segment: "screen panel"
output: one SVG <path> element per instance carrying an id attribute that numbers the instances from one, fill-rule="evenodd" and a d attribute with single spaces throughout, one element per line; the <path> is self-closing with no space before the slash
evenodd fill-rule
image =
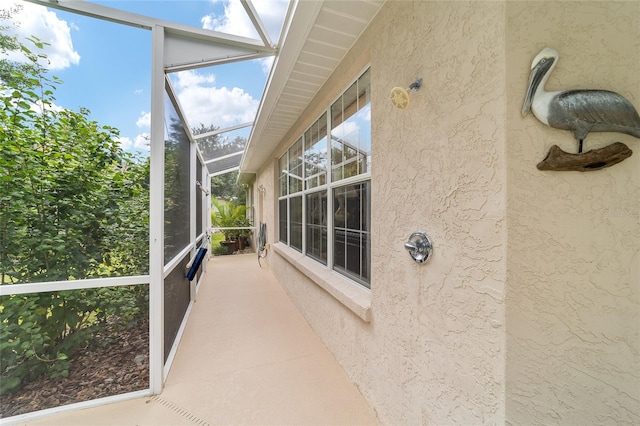
<path id="1" fill-rule="evenodd" d="M 190 243 L 190 190 L 191 186 L 190 179 L 190 140 L 184 127 L 169 96 L 165 92 L 165 197 L 164 240 L 165 244 L 164 255 L 164 264 L 168 262 L 185 248 Z"/>

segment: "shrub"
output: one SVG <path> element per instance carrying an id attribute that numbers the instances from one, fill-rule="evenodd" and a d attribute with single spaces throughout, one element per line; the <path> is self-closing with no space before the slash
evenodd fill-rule
<path id="1" fill-rule="evenodd" d="M 122 151 L 117 141 L 118 130 L 90 120 L 90 112 L 82 107 L 79 112 L 53 109 L 56 85 L 62 83 L 58 78 L 46 76 L 48 71 L 39 65 L 45 55 L 32 52 L 21 44 L 20 49 L 30 61 L 26 66 L 13 66 L 5 61 L 2 66 L 12 78 L 0 80 L 0 249 L 0 285 L 140 274 L 148 270 L 148 160 L 140 161 Z M 85 345 L 110 316 L 117 315 L 126 327 L 147 316 L 148 299 L 146 286 L 88 289 L 5 296 L 0 301 L 0 394 L 19 389 L 20 385 L 44 373 L 53 378 L 68 375 L 70 356 L 80 347 Z M 33 38 L 36 48 L 42 48 L 45 43 Z"/>
<path id="2" fill-rule="evenodd" d="M 215 227 L 225 228 L 240 227 L 249 227 L 252 225 L 246 216 L 246 205 L 237 205 L 231 201 L 225 202 L 215 198 L 212 198 L 213 209 L 212 210 L 212 225 Z M 250 235 L 250 230 L 221 229 L 227 240 L 236 239 L 240 236 L 246 236 Z"/>

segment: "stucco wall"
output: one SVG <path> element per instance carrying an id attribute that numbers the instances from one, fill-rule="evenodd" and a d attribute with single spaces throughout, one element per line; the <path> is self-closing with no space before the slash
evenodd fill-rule
<path id="1" fill-rule="evenodd" d="M 640 110 L 640 2 L 631 2 L 508 2 L 506 13 L 507 93 L 508 226 L 507 353 L 507 420 L 514 424 L 530 424 L 534 420 L 541 424 L 640 424 L 640 140 L 622 134 L 588 134 L 584 150 L 602 147 L 614 141 L 625 142 L 634 152 L 632 157 L 610 168 L 594 172 L 540 172 L 535 166 L 555 143 L 568 152 L 577 153 L 577 144 L 570 132 L 548 128 L 531 115 L 520 117 L 531 60 L 545 46 L 555 47 L 561 56 L 547 84 L 547 90 L 578 89 L 608 89 L 624 95 Z"/>
<path id="2" fill-rule="evenodd" d="M 304 131 L 367 63 L 371 62 L 373 163 L 372 180 L 372 321 L 365 323 L 276 254 L 268 259 L 272 269 L 305 317 L 374 407 L 385 424 L 476 424 L 497 422 L 504 417 L 504 335 L 505 231 L 504 110 L 504 52 L 502 44 L 504 5 L 497 3 L 427 2 L 390 2 L 388 2 L 280 147 L 278 155 Z M 425 265 L 414 264 L 402 245 L 414 230 L 425 230 L 435 242 L 435 256 Z M 394 108 L 388 98 L 392 86 L 408 86 L 417 76 L 424 78 L 423 88 L 414 96 L 411 108 L 404 111 Z"/>
<path id="3" fill-rule="evenodd" d="M 389 1 L 273 155 L 276 160 L 368 63 L 372 64 L 372 262 L 371 323 L 366 323 L 273 251 L 268 258 L 271 269 L 317 333 L 377 411 L 381 421 L 388 424 L 640 424 L 640 141 L 627 135 L 589 134 L 585 149 L 599 148 L 615 140 L 627 143 L 637 153 L 620 164 L 598 172 L 540 172 L 535 167 L 554 143 L 572 153 L 577 147 L 570 132 L 548 128 L 532 116 L 520 116 L 531 61 L 541 48 L 552 45 L 562 56 L 547 88 L 603 88 L 620 92 L 640 109 L 640 2 L 465 2 Z M 434 257 L 425 265 L 414 264 L 402 246 L 413 230 L 427 231 L 435 245 Z M 425 82 L 406 112 L 394 108 L 388 98 L 392 86 L 407 86 L 418 76 Z M 263 183 L 269 197 L 276 196 L 277 163 L 271 162 L 260 172 L 255 187 Z M 266 203 L 270 242 L 277 241 L 277 200 Z"/>

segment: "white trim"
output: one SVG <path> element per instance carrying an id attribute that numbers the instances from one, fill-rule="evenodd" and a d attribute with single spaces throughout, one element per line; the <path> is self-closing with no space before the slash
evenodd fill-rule
<path id="1" fill-rule="evenodd" d="M 272 53 L 252 53 L 250 54 L 239 54 L 239 55 L 207 60 L 199 60 L 196 62 L 187 62 L 165 65 L 165 70 L 169 73 L 195 69 L 199 68 L 215 66 L 244 61 L 258 59 L 275 55 Z"/>
<path id="2" fill-rule="evenodd" d="M 250 0 L 240 0 L 245 10 L 248 15 L 265 46 L 272 46 L 272 43 L 266 30 L 258 14 Z"/>
<path id="3" fill-rule="evenodd" d="M 238 170 L 239 170 L 240 167 L 238 166 L 227 169 L 211 174 L 210 173 L 210 178 L 224 174 Z"/>
<path id="4" fill-rule="evenodd" d="M 213 159 L 207 160 L 203 163 L 206 165 L 210 164 L 229 158 L 240 155 L 242 155 L 244 151 L 239 151 L 237 152 L 218 157 L 213 158 Z"/>
<path id="5" fill-rule="evenodd" d="M 114 277 L 63 281 L 55 281 L 35 283 L 13 284 L 7 284 L 0 286 L 0 296 L 37 293 L 53 291 L 61 291 L 82 289 L 91 288 L 114 287 L 120 286 L 149 284 L 150 279 L 150 275 L 139 275 L 137 276 Z"/>
<path id="6" fill-rule="evenodd" d="M 0 419 L 0 425 L 7 425 L 22 424 L 26 422 L 58 414 L 70 412 L 125 401 L 140 398 L 152 396 L 151 390 L 143 390 L 126 393 L 77 403 L 60 406 L 5 418 Z"/>
<path id="7" fill-rule="evenodd" d="M 164 339 L 164 284 L 163 280 L 164 244 L 164 103 L 166 81 L 163 68 L 164 50 L 164 27 L 157 25 L 152 30 L 151 112 L 150 171 L 149 245 L 150 243 L 149 256 L 150 285 L 149 292 L 149 328 L 149 362 L 150 388 L 153 394 L 161 394 L 163 386 Z"/>
<path id="8" fill-rule="evenodd" d="M 195 243 L 190 243 L 184 248 L 165 265 L 163 269 L 163 275 L 162 273 L 163 281 L 180 263 L 191 251 L 195 247 Z"/>
<path id="9" fill-rule="evenodd" d="M 202 193 L 197 189 L 195 184 L 190 184 L 190 209 L 189 234 L 192 247 L 191 254 L 191 264 L 195 258 L 197 243 L 197 226 L 196 222 L 197 214 L 197 201 L 196 197 L 200 197 L 202 201 Z M 190 182 L 197 182 L 197 173 L 196 169 L 199 165 L 197 158 L 197 144 L 192 138 L 190 145 Z M 196 290 L 196 281 L 192 280 L 189 282 L 190 286 L 190 300 L 195 302 Z"/>
<path id="10" fill-rule="evenodd" d="M 253 125 L 253 120 L 252 122 L 248 122 L 218 130 L 207 132 L 196 135 L 194 135 L 194 138 L 197 142 L 197 140 L 203 138 L 233 131 Z"/>

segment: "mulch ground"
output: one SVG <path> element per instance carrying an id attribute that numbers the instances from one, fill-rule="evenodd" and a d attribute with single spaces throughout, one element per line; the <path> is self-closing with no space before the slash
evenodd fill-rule
<path id="1" fill-rule="evenodd" d="M 128 330 L 110 330 L 103 335 L 97 334 L 95 343 L 77 351 L 70 361 L 69 377 L 50 379 L 44 375 L 38 379 L 25 385 L 16 393 L 0 396 L 0 418 L 7 417 L 94 399 L 140 390 L 149 389 L 148 342 L 148 323 Z M 105 340 L 108 334 L 108 339 L 113 339 L 112 343 L 103 346 L 100 342 Z"/>

